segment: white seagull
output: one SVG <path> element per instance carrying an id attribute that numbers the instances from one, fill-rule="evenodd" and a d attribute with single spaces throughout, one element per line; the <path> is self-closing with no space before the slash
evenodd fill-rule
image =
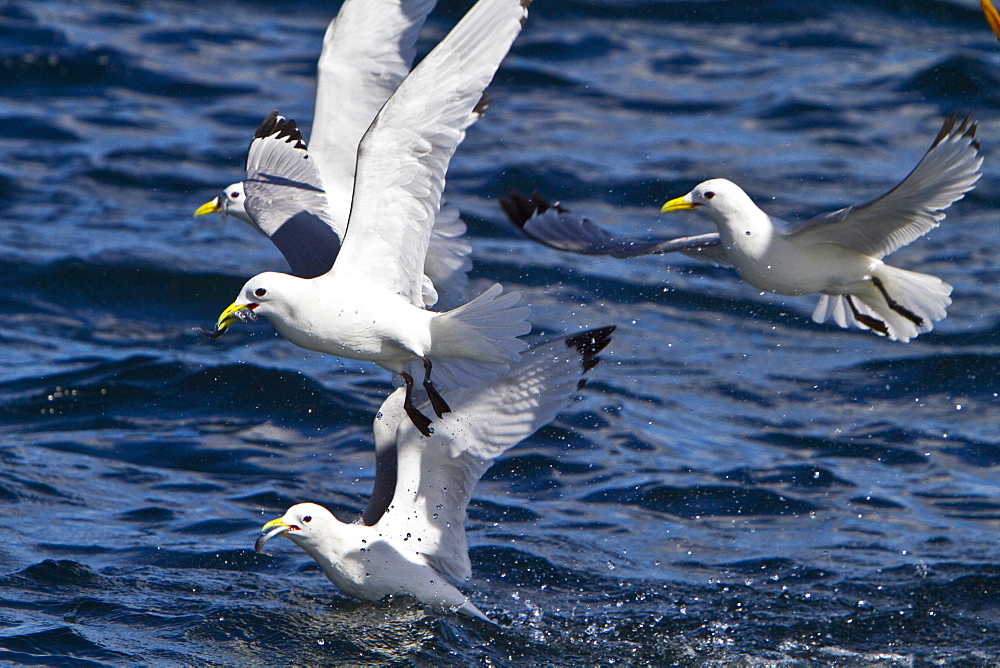
<path id="1" fill-rule="evenodd" d="M 319 61 L 314 117 L 309 145 L 309 170 L 295 165 L 295 146 L 306 146 L 299 131 L 284 127 L 294 123 L 272 113 L 258 128 L 248 150 L 244 179 L 225 188 L 219 196 L 195 210 L 195 216 L 221 212 L 245 221 L 269 237 L 288 262 L 291 274 L 308 279 L 328 272 L 338 254 L 351 207 L 358 145 L 376 114 L 410 71 L 418 33 L 436 0 L 347 0 L 327 28 Z M 457 306 L 466 285 L 471 245 L 463 238 L 466 228 L 455 207 L 443 206 L 436 216 L 424 268 L 430 282 L 425 305 Z M 471 124 L 483 112 L 484 106 L 475 109 L 465 125 Z"/>
<path id="2" fill-rule="evenodd" d="M 557 205 L 552 206 L 536 195 L 530 200 L 514 193 L 503 205 L 508 217 L 532 239 L 556 249 L 577 253 L 626 257 L 657 253 L 679 252 L 716 264 L 733 267 L 744 280 L 759 289 L 787 295 L 821 294 L 812 318 L 819 324 L 831 318 L 841 327 L 855 326 L 903 343 L 932 328 L 934 322 L 945 318 L 952 287 L 938 278 L 885 265 L 882 258 L 938 226 L 945 216 L 944 211 L 973 187 L 980 176 L 982 161 L 971 115 L 959 124 L 952 114 L 918 165 L 900 184 L 878 198 L 794 224 L 772 217 L 758 208 L 740 187 L 722 178 L 703 182 L 686 195 L 669 201 L 661 209 L 666 212 L 698 208 L 715 222 L 720 232 L 668 240 L 641 240 L 613 234 Z"/>
<path id="3" fill-rule="evenodd" d="M 378 600 L 391 595 L 410 595 L 431 607 L 488 619 L 453 583 L 468 579 L 472 573 L 464 527 L 467 507 L 476 484 L 496 458 L 552 420 L 585 382 L 584 376 L 601 359 L 596 355 L 608 344 L 614 327 L 605 327 L 556 340 L 528 350 L 506 375 L 463 394 L 430 438 L 421 438 L 405 416 L 403 388 L 398 389 L 385 400 L 374 423 L 376 453 L 395 453 L 393 467 L 377 465 L 375 489 L 361 521 L 349 524 L 339 521 L 326 508 L 310 502 L 293 506 L 281 517 L 265 524 L 254 548 L 258 553 L 272 537 L 284 534 L 308 553 L 333 583 L 346 594 L 364 600 Z"/>
<path id="4" fill-rule="evenodd" d="M 236 301 L 218 317 L 217 333 L 248 314 L 266 316 L 282 336 L 301 347 L 337 356 L 373 362 L 401 376 L 407 388 L 404 408 L 423 434 L 430 434 L 429 419 L 416 409 L 410 397 L 413 387 L 410 363 L 423 363 L 424 385 L 438 418 L 450 409 L 430 380 L 432 364 L 437 364 L 438 378 L 452 388 L 490 379 L 507 370 L 525 344 L 517 337 L 530 331 L 527 307 L 516 307 L 519 293 L 503 293 L 498 283 L 464 306 L 442 313 L 425 311 L 423 268 L 431 228 L 440 203 L 447 168 L 472 113 L 526 19 L 529 0 L 480 0 L 404 81 L 381 109 L 360 143 L 351 213 L 339 255 L 330 271 L 311 280 L 269 271 L 248 280 Z"/>

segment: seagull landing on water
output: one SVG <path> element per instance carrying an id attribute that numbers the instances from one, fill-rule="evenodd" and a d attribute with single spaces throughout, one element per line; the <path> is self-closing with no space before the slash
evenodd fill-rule
<path id="1" fill-rule="evenodd" d="M 530 331 L 527 306 L 517 306 L 520 295 L 494 285 L 472 301 L 444 313 L 425 310 L 426 281 L 422 272 L 435 215 L 439 209 L 447 167 L 484 92 L 526 19 L 528 0 L 479 0 L 453 29 L 404 80 L 380 110 L 359 145 L 350 217 L 339 254 L 330 271 L 311 280 L 271 271 L 248 280 L 237 299 L 217 318 L 216 335 L 249 313 L 268 318 L 282 336 L 298 346 L 341 357 L 373 362 L 401 377 L 407 389 L 403 407 L 423 435 L 431 434 L 430 421 L 412 402 L 413 374 L 423 369 L 423 385 L 439 418 L 451 409 L 431 379 L 432 365 L 438 379 L 451 388 L 494 378 L 506 371 L 526 345 L 517 337 Z"/>
<path id="2" fill-rule="evenodd" d="M 410 595 L 429 606 L 488 619 L 451 581 L 467 580 L 472 573 L 465 530 L 466 510 L 476 484 L 496 458 L 552 420 L 586 381 L 584 376 L 599 362 L 598 353 L 608 345 L 614 327 L 605 327 L 552 341 L 527 351 L 505 376 L 464 393 L 430 438 L 421 438 L 405 416 L 401 387 L 384 401 L 374 426 L 377 458 L 375 489 L 361 522 L 346 524 L 336 519 L 326 508 L 310 502 L 293 506 L 281 517 L 265 524 L 254 548 L 258 552 L 274 536 L 285 535 L 302 548 L 318 563 L 328 578 L 344 593 L 363 600 L 378 600 L 391 595 Z M 394 466 L 383 466 L 387 453 L 395 455 Z"/>
<path id="3" fill-rule="evenodd" d="M 694 190 L 663 205 L 662 212 L 696 209 L 711 217 L 720 232 L 666 240 L 637 239 L 609 232 L 558 204 L 550 204 L 536 193 L 530 199 L 515 193 L 501 203 L 510 220 L 530 238 L 549 247 L 568 252 L 623 258 L 677 252 L 720 266 L 734 267 L 742 278 L 758 289 L 789 295 L 821 294 L 812 319 L 820 323 L 832 318 L 841 327 L 857 326 L 893 340 L 909 341 L 945 317 L 952 287 L 938 278 L 885 265 L 882 258 L 938 226 L 945 216 L 944 211 L 973 187 L 980 176 L 982 161 L 971 115 L 959 124 L 952 114 L 918 165 L 899 185 L 878 198 L 794 224 L 770 216 L 757 207 L 740 187 L 722 178 L 700 183 Z"/>
<path id="4" fill-rule="evenodd" d="M 247 154 L 244 179 L 225 188 L 219 196 L 195 210 L 195 216 L 217 213 L 243 220 L 267 236 L 286 259 L 292 275 L 311 279 L 330 270 L 340 249 L 351 208 L 358 146 L 377 113 L 409 73 L 416 51 L 417 35 L 437 0 L 346 0 L 326 31 L 319 60 L 314 114 L 308 150 L 296 122 L 273 113 L 258 127 Z M 435 218 L 423 270 L 428 279 L 423 305 L 447 309 L 460 305 L 471 264 L 471 245 L 464 237 L 466 227 L 454 206 L 442 205 Z M 465 128 L 480 117 L 486 107 L 479 104 L 465 121 Z"/>

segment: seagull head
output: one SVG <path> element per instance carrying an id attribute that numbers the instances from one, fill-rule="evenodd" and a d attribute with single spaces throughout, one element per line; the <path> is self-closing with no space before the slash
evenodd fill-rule
<path id="1" fill-rule="evenodd" d="M 226 187 L 219 196 L 196 209 L 194 216 L 199 216 L 216 213 L 221 213 L 223 217 L 230 215 L 249 223 L 253 223 L 244 206 L 245 193 L 242 181 Z"/>
<path id="2" fill-rule="evenodd" d="M 215 330 L 211 332 L 202 332 L 210 338 L 216 338 L 226 331 L 230 326 L 238 321 L 256 321 L 258 316 L 265 316 L 282 331 L 281 323 L 294 320 L 297 312 L 295 296 L 296 290 L 307 280 L 277 272 L 265 272 L 254 277 L 245 284 L 237 300 L 227 307 L 218 317 Z"/>
<path id="3" fill-rule="evenodd" d="M 311 503 L 303 503 L 290 507 L 283 516 L 266 523 L 261 530 L 261 535 L 257 538 L 254 548 L 257 553 L 262 551 L 263 547 L 270 539 L 279 535 L 285 535 L 301 547 L 307 550 L 329 531 L 330 527 L 338 522 L 329 510 L 319 505 Z"/>
<path id="4" fill-rule="evenodd" d="M 756 208 L 749 196 L 737 185 L 725 179 L 713 179 L 701 183 L 684 196 L 671 199 L 662 206 L 661 212 L 670 212 L 697 208 L 704 212 L 717 223 L 722 224 L 745 215 Z"/>

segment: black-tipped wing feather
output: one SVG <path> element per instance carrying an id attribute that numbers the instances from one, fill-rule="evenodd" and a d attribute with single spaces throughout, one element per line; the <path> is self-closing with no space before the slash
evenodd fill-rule
<path id="1" fill-rule="evenodd" d="M 292 274 L 305 278 L 312 278 L 323 274 L 331 268 L 340 248 L 341 240 L 335 230 L 328 211 L 326 196 L 317 166 L 310 157 L 305 143 L 294 121 L 272 112 L 259 126 L 249 148 L 243 185 L 246 194 L 245 209 L 255 223 L 272 241 L 288 262 Z"/>
<path id="2" fill-rule="evenodd" d="M 622 259 L 646 255 L 677 252 L 718 266 L 730 266 L 717 233 L 662 240 L 641 239 L 614 234 L 596 225 L 587 218 L 575 214 L 557 203 L 552 205 L 536 191 L 530 198 L 513 191 L 508 198 L 501 199 L 501 206 L 511 222 L 529 238 L 543 245 L 557 250 L 579 254 L 609 256 Z"/>
<path id="3" fill-rule="evenodd" d="M 913 241 L 938 225 L 945 216 L 944 210 L 970 190 L 979 178 L 982 158 L 979 154 L 979 143 L 975 138 L 977 125 L 969 115 L 957 126 L 957 115 L 952 114 L 945 122 L 930 148 L 910 174 L 889 192 L 868 202 L 817 216 L 800 224 L 787 226 L 783 232 L 789 236 L 808 237 L 815 243 L 836 243 L 877 258 L 882 257 Z"/>
<path id="4" fill-rule="evenodd" d="M 611 341 L 611 334 L 615 331 L 616 325 L 602 328 L 591 330 L 567 337 L 565 341 L 567 346 L 576 350 L 581 356 L 583 372 L 587 373 L 597 365 L 601 359 L 598 355 Z"/>
<path id="5" fill-rule="evenodd" d="M 380 410 L 385 425 L 376 424 L 377 450 L 389 452 L 394 436 L 399 458 L 395 494 L 378 524 L 384 535 L 406 536 L 412 534 L 414 526 L 428 526 L 430 530 L 418 537 L 421 551 L 436 570 L 451 577 L 461 579 L 470 576 L 470 567 L 464 530 L 466 509 L 476 484 L 495 459 L 553 419 L 576 393 L 585 373 L 598 362 L 597 354 L 607 346 L 614 327 L 604 327 L 541 344 L 525 352 L 504 376 L 477 386 L 452 403 L 452 411 L 435 422 L 435 432 L 428 438 L 421 437 L 402 413 L 399 391 L 387 399 Z M 400 425 L 396 430 L 379 429 L 391 425 Z"/>

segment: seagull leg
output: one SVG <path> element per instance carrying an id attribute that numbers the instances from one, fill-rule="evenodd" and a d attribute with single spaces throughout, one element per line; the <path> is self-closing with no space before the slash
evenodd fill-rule
<path id="1" fill-rule="evenodd" d="M 423 385 L 436 415 L 439 419 L 446 413 L 452 412 L 450 407 L 434 386 L 430 378 L 432 365 L 430 360 L 426 358 L 422 358 L 425 371 L 425 375 Z"/>
<path id="2" fill-rule="evenodd" d="M 845 294 L 844 298 L 851 310 L 855 320 L 867 326 L 880 336 L 888 336 L 888 328 L 884 322 L 873 317 L 860 313 L 854 303 L 851 295 Z"/>
<path id="3" fill-rule="evenodd" d="M 405 394 L 403 407 L 408 417 L 421 434 L 426 437 L 430 436 L 434 430 L 429 426 L 431 421 L 416 408 L 412 402 L 413 380 L 412 376 L 405 372 L 400 373 L 405 383 Z"/>
<path id="4" fill-rule="evenodd" d="M 924 319 L 910 310 L 904 307 L 890 297 L 880 279 L 872 276 L 871 280 L 875 286 L 880 292 L 884 298 L 887 304 L 891 309 L 909 320 L 919 327 L 924 324 Z"/>

